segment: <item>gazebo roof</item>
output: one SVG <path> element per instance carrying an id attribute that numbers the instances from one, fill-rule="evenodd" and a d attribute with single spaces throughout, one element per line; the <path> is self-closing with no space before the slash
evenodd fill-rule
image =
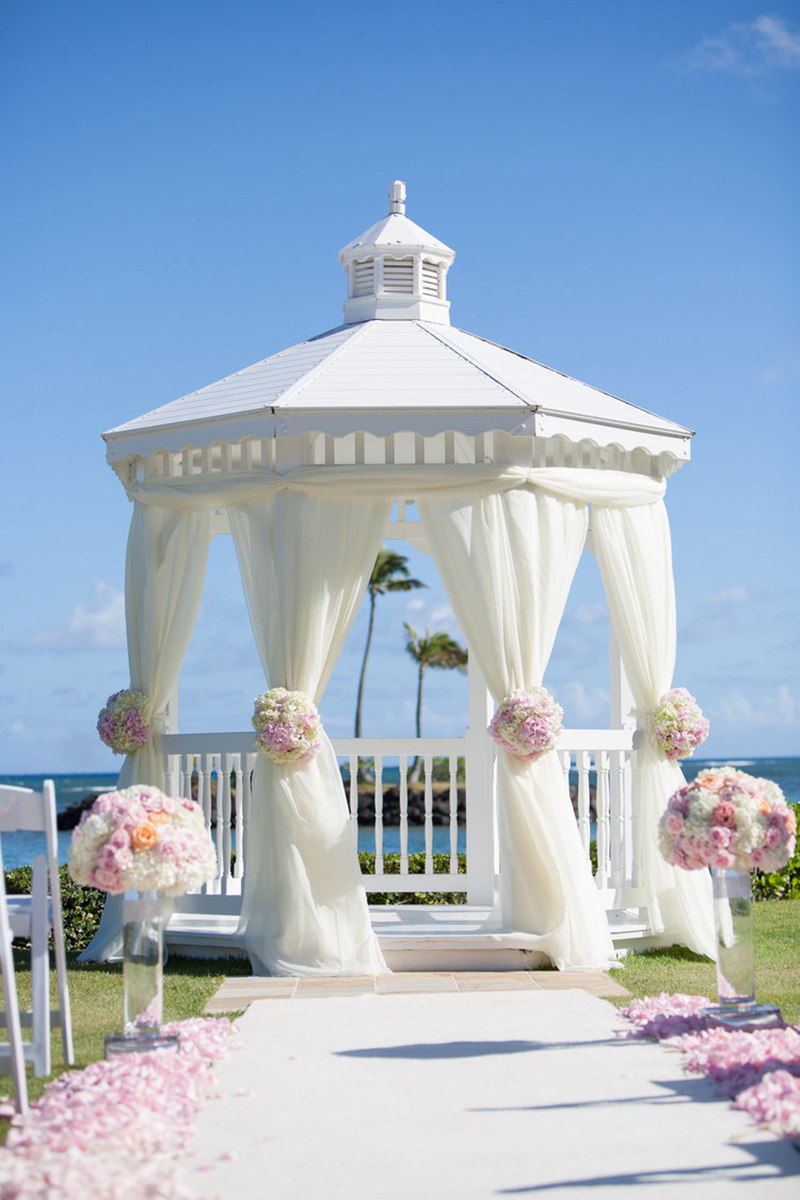
<path id="1" fill-rule="evenodd" d="M 225 442 L 234 443 L 248 437 L 283 438 L 314 432 L 340 436 L 359 431 L 381 436 L 410 431 L 427 436 L 451 429 L 472 436 L 495 430 L 519 436 L 587 441 L 686 460 L 689 456 L 690 430 L 487 340 L 450 326 L 444 278 L 455 253 L 404 217 L 404 186 L 397 181 L 390 192 L 391 213 L 339 253 L 349 279 L 344 325 L 278 353 L 104 433 L 109 462 Z M 372 319 L 357 319 L 365 311 Z"/>

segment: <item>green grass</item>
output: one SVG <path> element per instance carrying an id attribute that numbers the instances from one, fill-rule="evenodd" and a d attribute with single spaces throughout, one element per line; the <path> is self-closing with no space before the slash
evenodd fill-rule
<path id="1" fill-rule="evenodd" d="M 122 963 L 79 963 L 69 954 L 69 982 L 76 1070 L 103 1058 L 105 1034 L 111 1032 L 121 1032 L 123 1027 Z M 216 992 L 226 976 L 251 973 L 248 960 L 241 958 L 207 960 L 172 957 L 164 968 L 164 1022 L 201 1016 L 206 1003 Z M 31 1101 L 41 1095 L 48 1081 L 64 1072 L 60 1030 L 56 1025 L 51 1036 L 52 1072 L 50 1077 L 36 1079 L 28 1068 L 28 1090 Z M 31 1001 L 30 955 L 28 950 L 14 948 L 14 955 L 20 1008 L 29 1008 Z M 12 1095 L 11 1076 L 0 1075 L 0 1095 Z M 51 998 L 53 1005 L 57 1005 L 56 978 L 51 952 Z M 0 1142 L 5 1134 L 4 1122 L 0 1121 Z M 30 1037 L 29 1031 L 23 1031 L 23 1037 Z"/>
<path id="2" fill-rule="evenodd" d="M 786 1023 L 800 1024 L 800 900 L 763 900 L 753 906 L 757 998 L 760 1002 L 778 1004 Z M 716 976 L 714 964 L 681 947 L 672 947 L 667 949 L 627 954 L 623 968 L 614 972 L 614 977 L 636 997 L 657 995 L 663 992 L 716 996 Z M 621 1007 L 628 1003 L 623 997 L 613 1001 Z"/>

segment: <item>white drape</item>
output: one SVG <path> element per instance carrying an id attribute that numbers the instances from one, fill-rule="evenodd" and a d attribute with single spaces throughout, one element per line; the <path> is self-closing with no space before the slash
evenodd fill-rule
<path id="1" fill-rule="evenodd" d="M 442 581 L 456 617 L 496 703 L 512 691 L 540 685 L 586 536 L 588 513 L 585 503 L 574 503 L 540 491 L 518 489 L 474 499 L 428 498 L 417 502 Z M 502 869 L 512 873 L 511 912 L 503 914 L 505 922 L 530 935 L 526 945 L 547 954 L 558 967 L 607 967 L 616 959 L 607 923 L 578 833 L 565 777 L 553 752 L 530 764 L 501 752 L 498 756 L 498 793 Z"/>
<path id="2" fill-rule="evenodd" d="M 125 580 L 125 607 L 130 685 L 150 698 L 152 735 L 146 745 L 125 759 L 117 784 L 121 788 L 143 783 L 165 789 L 165 762 L 160 746 L 167 702 L 175 687 L 197 617 L 207 565 L 210 531 L 210 512 L 177 510 L 136 503 L 129 531 Z M 120 953 L 121 947 L 121 896 L 108 896 L 98 932 L 81 956 L 81 961 L 98 961 Z"/>
<path id="3" fill-rule="evenodd" d="M 149 695 L 152 710 L 153 734 L 147 745 L 126 759 L 120 774 L 119 787 L 148 783 L 162 789 L 166 786 L 165 763 L 160 748 L 160 736 L 164 727 L 166 705 L 175 687 L 197 617 L 207 566 L 210 532 L 210 511 L 178 511 L 136 503 L 129 533 L 126 562 L 125 605 L 130 686 Z"/>
<path id="4" fill-rule="evenodd" d="M 239 472 L 212 472 L 206 475 L 154 479 L 131 485 L 128 493 L 139 502 L 163 506 L 196 509 L 247 505 L 268 495 L 287 490 L 311 495 L 378 500 L 453 494 L 473 496 L 514 489 L 529 485 L 566 499 L 607 504 L 646 504 L 664 496 L 665 481 L 619 471 L 584 468 L 525 467 L 486 463 L 460 462 L 441 464 L 369 464 L 297 467 L 282 473 L 265 470 L 247 470 Z"/>
<path id="5" fill-rule="evenodd" d="M 593 511 L 594 547 L 625 669 L 639 710 L 645 740 L 639 753 L 638 821 L 639 825 L 639 880 L 646 894 L 652 930 L 705 955 L 716 956 L 710 875 L 705 871 L 678 870 L 666 863 L 658 851 L 657 824 L 669 797 L 685 780 L 677 763 L 669 761 L 658 747 L 652 729 L 651 716 L 661 696 L 671 686 L 676 647 L 676 622 L 669 525 L 663 501 L 643 507 L 614 509 L 597 507 Z"/>
<path id="6" fill-rule="evenodd" d="M 285 768 L 260 755 L 254 776 L 252 805 L 245 860 L 245 887 L 240 928 L 255 971 L 281 975 L 377 974 L 387 970 L 369 920 L 353 830 L 338 765 L 327 736 L 320 752 L 311 762 Z M 253 630 L 269 686 L 301 691 L 319 702 L 363 596 L 380 543 L 389 503 L 318 498 L 281 491 L 243 507 L 230 507 L 229 516 Z"/>

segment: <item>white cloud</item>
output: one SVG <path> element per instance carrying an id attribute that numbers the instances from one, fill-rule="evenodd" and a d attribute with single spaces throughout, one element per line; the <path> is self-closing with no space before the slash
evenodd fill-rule
<path id="1" fill-rule="evenodd" d="M 800 353 L 788 352 L 780 357 L 765 370 L 763 376 L 763 382 L 768 385 L 800 382 Z"/>
<path id="2" fill-rule="evenodd" d="M 564 723 L 567 728 L 600 727 L 607 725 L 609 712 L 609 691 L 601 687 L 593 687 L 588 691 L 582 681 L 574 681 L 558 686 L 557 698 L 564 710 Z"/>
<path id="3" fill-rule="evenodd" d="M 407 601 L 405 605 L 405 618 L 419 630 L 430 628 L 432 632 L 443 631 L 448 633 L 452 636 L 458 636 L 458 627 L 451 607 L 434 596 L 428 598 L 416 597 Z"/>
<path id="4" fill-rule="evenodd" d="M 800 721 L 800 708 L 786 685 L 779 685 L 771 694 L 761 695 L 755 700 L 741 691 L 732 691 L 718 704 L 714 706 L 713 719 L 735 727 L 762 726 L 795 727 Z"/>
<path id="5" fill-rule="evenodd" d="M 706 594 L 699 603 L 698 609 L 681 634 L 681 640 L 694 641 L 729 635 L 738 629 L 740 616 L 749 607 L 758 601 L 759 597 L 749 589 L 740 584 Z"/>
<path id="6" fill-rule="evenodd" d="M 679 66 L 692 71 L 726 72 L 751 79 L 779 70 L 800 70 L 800 35 L 781 18 L 769 15 L 760 15 L 753 22 L 735 23 L 728 26 L 718 35 L 703 38 L 682 57 Z"/>
<path id="7" fill-rule="evenodd" d="M 569 609 L 565 614 L 562 624 L 576 626 L 585 628 L 597 625 L 605 626 L 608 622 L 609 617 L 607 604 L 603 601 L 595 603 L 582 602 Z"/>
<path id="8" fill-rule="evenodd" d="M 726 610 L 753 601 L 756 597 L 750 590 L 740 585 L 724 589 L 718 590 L 707 594 L 701 602 L 704 608 L 715 611 Z"/>
<path id="9" fill-rule="evenodd" d="M 86 651 L 106 651 L 124 649 L 126 642 L 123 592 L 101 581 L 94 588 L 92 600 L 86 604 L 78 604 L 63 625 L 43 630 L 23 640 L 23 647 L 28 650 L 65 652 Z"/>

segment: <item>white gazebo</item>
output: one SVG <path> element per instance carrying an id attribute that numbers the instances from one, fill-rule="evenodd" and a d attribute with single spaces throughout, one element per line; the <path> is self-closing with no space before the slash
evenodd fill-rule
<path id="1" fill-rule="evenodd" d="M 498 966 L 550 960 L 559 968 L 608 965 L 616 944 L 634 936 L 713 953 L 710 895 L 704 874 L 675 871 L 660 859 L 655 839 L 658 817 L 682 772 L 659 753 L 651 729 L 651 711 L 673 679 L 676 615 L 664 481 L 689 458 L 691 431 L 451 325 L 445 283 L 455 252 L 405 217 L 405 185 L 391 184 L 389 214 L 338 254 L 348 279 L 343 324 L 105 433 L 108 459 L 134 505 L 126 568 L 126 606 L 131 686 L 149 694 L 156 717 L 154 739 L 125 762 L 120 783 L 147 782 L 189 795 L 193 781 L 211 824 L 213 781 L 219 876 L 202 894 L 187 897 L 169 923 L 168 940 L 185 950 L 245 949 L 257 970 L 275 973 L 371 973 L 392 965 Z M 179 733 L 175 725 L 178 677 L 199 605 L 210 540 L 219 533 L 232 533 L 266 687 L 285 686 L 319 700 L 359 605 L 381 540 L 403 538 L 432 555 L 470 652 L 470 718 L 463 738 L 338 738 L 308 765 L 282 769 L 255 752 L 252 734 Z M 540 686 L 580 556 L 587 549 L 597 557 L 612 617 L 611 729 L 565 731 L 556 750 L 531 764 L 497 753 L 485 730 L 493 706 L 514 690 Z M 367 908 L 355 848 L 359 756 L 375 758 L 375 876 L 369 891 L 466 890 L 467 906 Z M 466 758 L 466 875 L 432 869 L 432 756 L 450 759 L 450 848 L 457 848 L 457 759 Z M 426 873 L 408 874 L 408 761 L 420 755 L 426 764 Z M 383 877 L 382 764 L 387 757 L 400 762 L 400 874 Z M 118 931 L 113 904 L 87 957 L 112 953 Z M 597 866 L 589 863 L 589 776 L 596 785 Z M 578 771 L 578 821 L 569 796 L 569 769 Z M 349 804 L 336 758 L 350 763 Z"/>

